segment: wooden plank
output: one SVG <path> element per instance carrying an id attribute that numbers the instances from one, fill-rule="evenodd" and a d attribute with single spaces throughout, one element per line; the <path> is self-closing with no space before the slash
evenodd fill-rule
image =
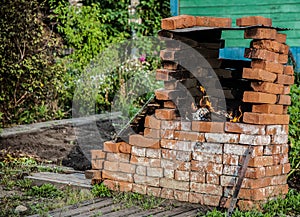
<path id="1" fill-rule="evenodd" d="M 182 214 L 191 210 L 192 209 L 194 208 L 188 207 L 178 207 L 170 210 L 167 210 L 156 215 L 154 216 L 157 217 L 173 216 L 180 214 Z"/>
<path id="2" fill-rule="evenodd" d="M 173 216 L 175 217 L 195 217 L 199 211 L 197 210 L 199 209 L 193 209 L 193 210 L 186 212 L 176 215 Z"/>
<path id="3" fill-rule="evenodd" d="M 155 215 L 165 211 L 166 209 L 167 208 L 159 207 L 158 208 L 149 210 L 146 210 L 129 216 L 132 217 L 147 217 L 153 215 L 151 216 L 155 216 Z"/>
<path id="4" fill-rule="evenodd" d="M 103 207 L 99 209 L 97 208 L 93 210 L 88 210 L 81 212 L 78 214 L 72 215 L 72 217 L 74 216 L 78 217 L 95 216 L 102 216 L 106 214 L 112 215 L 111 214 L 114 212 L 116 204 L 112 203 L 114 204 L 111 204 L 107 206 Z"/>
<path id="5" fill-rule="evenodd" d="M 124 217 L 128 216 L 132 216 L 132 214 L 135 214 L 141 212 L 141 209 L 137 207 L 134 207 L 136 206 L 130 208 L 124 209 L 123 209 L 113 212 L 103 215 L 100 216 L 103 217 L 117 217 L 121 216 Z"/>
<path id="6" fill-rule="evenodd" d="M 67 210 L 58 214 L 53 215 L 53 217 L 59 217 L 63 216 L 66 217 L 70 217 L 91 211 L 112 205 L 113 205 L 113 200 L 111 198 L 95 203 L 91 204 L 81 207 L 78 208 L 73 210 Z"/>

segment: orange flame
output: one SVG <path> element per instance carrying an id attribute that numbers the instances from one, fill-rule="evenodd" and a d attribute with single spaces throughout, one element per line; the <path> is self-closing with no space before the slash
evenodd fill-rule
<path id="1" fill-rule="evenodd" d="M 229 121 L 231 122 L 239 122 L 241 117 L 242 117 L 242 113 L 241 106 L 239 106 L 239 110 L 240 114 L 239 116 L 235 116 L 234 118 Z M 232 116 L 233 114 L 231 111 L 230 115 Z"/>
<path id="2" fill-rule="evenodd" d="M 204 87 L 202 86 L 199 87 L 199 88 L 202 93 L 205 93 L 206 91 Z"/>

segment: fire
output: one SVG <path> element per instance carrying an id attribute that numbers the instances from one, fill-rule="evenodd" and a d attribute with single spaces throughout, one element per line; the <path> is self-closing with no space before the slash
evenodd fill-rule
<path id="1" fill-rule="evenodd" d="M 210 112 L 214 112 L 214 108 L 212 107 L 212 103 L 210 101 L 208 96 L 204 96 L 200 101 L 200 106 L 203 107 L 207 107 L 205 108 L 209 109 Z M 203 102 L 204 100 L 204 104 Z"/>
<path id="2" fill-rule="evenodd" d="M 231 122 L 239 122 L 241 117 L 242 117 L 242 113 L 241 106 L 239 106 L 239 114 L 240 112 L 239 116 L 232 117 L 234 118 L 229 121 Z M 233 114 L 233 112 L 231 112 L 230 115 L 231 117 Z"/>
<path id="3" fill-rule="evenodd" d="M 204 87 L 202 86 L 199 87 L 199 88 L 202 93 L 205 93 L 206 91 Z"/>

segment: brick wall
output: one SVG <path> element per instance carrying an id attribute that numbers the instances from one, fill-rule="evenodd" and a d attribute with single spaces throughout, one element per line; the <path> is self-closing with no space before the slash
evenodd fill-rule
<path id="1" fill-rule="evenodd" d="M 249 48 L 245 50 L 245 57 L 250 58 L 251 62 L 238 64 L 227 61 L 224 67 L 224 61 L 218 59 L 218 52 L 223 45 L 220 28 L 197 32 L 191 31 L 185 34 L 170 30 L 199 26 L 218 27 L 230 28 L 231 19 L 223 18 L 195 17 L 184 15 L 162 20 L 162 28 L 161 37 L 167 37 L 166 48 L 161 51 L 160 56 L 163 62 L 163 68 L 157 70 L 156 80 L 163 80 L 166 88 L 155 92 L 157 102 L 161 105 L 153 114 L 148 114 L 145 119 L 143 132 L 129 136 L 129 141 L 115 142 L 111 141 L 105 142 L 103 150 L 92 150 L 92 164 L 93 170 L 86 172 L 91 175 L 93 183 L 102 182 L 110 188 L 116 190 L 129 191 L 182 201 L 207 205 L 228 207 L 239 172 L 249 148 L 253 145 L 253 151 L 238 198 L 238 206 L 242 209 L 249 209 L 253 206 L 274 197 L 285 195 L 288 190 L 287 177 L 290 167 L 288 159 L 288 129 L 289 117 L 287 113 L 287 107 L 290 103 L 289 90 L 294 81 L 293 68 L 287 65 L 289 47 L 285 44 L 286 36 L 271 27 L 272 23 L 270 19 L 259 17 L 247 17 L 236 20 L 239 26 L 257 25 L 244 29 L 246 38 L 253 39 Z M 241 108 L 243 116 L 237 124 L 223 119 L 212 119 L 212 121 L 196 121 L 191 116 L 192 108 L 190 103 L 197 102 L 204 97 L 204 93 L 199 90 L 199 85 L 210 88 L 214 86 L 215 90 L 206 90 L 207 93 L 216 93 L 214 96 L 210 95 L 212 105 L 215 110 L 223 108 L 224 104 Z M 193 72 L 182 66 L 185 58 L 192 63 L 195 57 L 186 55 L 187 49 L 195 49 L 206 59 L 210 67 L 196 67 L 198 72 Z M 177 40 L 184 42 L 185 46 L 173 42 Z M 210 73 L 217 75 L 217 81 Z M 222 99 L 219 91 L 225 94 Z M 239 94 L 232 94 L 235 90 Z"/>

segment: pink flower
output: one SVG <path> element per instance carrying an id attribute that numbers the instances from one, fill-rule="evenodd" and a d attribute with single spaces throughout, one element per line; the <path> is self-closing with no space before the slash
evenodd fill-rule
<path id="1" fill-rule="evenodd" d="M 139 61 L 142 62 L 146 61 L 146 56 L 147 55 L 143 54 L 139 57 Z"/>

